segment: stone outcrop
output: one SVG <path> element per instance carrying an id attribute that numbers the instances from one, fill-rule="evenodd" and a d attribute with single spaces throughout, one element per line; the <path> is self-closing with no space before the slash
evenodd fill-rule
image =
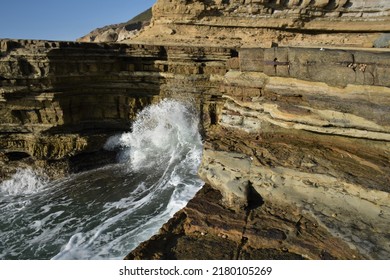
<path id="1" fill-rule="evenodd" d="M 152 17 L 151 8 L 124 23 L 110 25 L 95 29 L 82 37 L 77 39 L 78 42 L 83 42 L 108 43 L 119 42 L 131 39 L 140 33 L 145 27 L 149 25 Z"/>
<path id="2" fill-rule="evenodd" d="M 90 44 L 86 43 L 1 40 L 0 75 L 0 129 L 0 160 L 2 176 L 10 175 L 17 167 L 29 165 L 43 167 L 54 175 L 93 167 L 114 158 L 108 154 L 103 161 L 96 155 L 90 164 L 84 159 L 100 152 L 107 137 L 115 132 L 128 129 L 136 113 L 145 106 L 166 97 L 193 99 L 199 108 L 204 142 L 203 160 L 199 172 L 206 185 L 188 205 L 168 222 L 157 235 L 142 244 L 128 255 L 127 259 L 252 259 L 263 258 L 298 259 L 390 259 L 390 195 L 390 77 L 390 53 L 388 49 L 373 49 L 373 45 L 386 45 L 390 7 L 387 1 L 309 1 L 223 0 L 217 1 L 159 0 L 153 9 L 155 17 L 152 24 L 136 40 L 151 44 Z"/>
<path id="3" fill-rule="evenodd" d="M 204 47 L 89 44 L 85 43 L 1 40 L 1 153 L 2 177 L 11 174 L 18 167 L 30 165 L 43 168 L 54 177 L 102 164 L 114 159 L 114 155 L 97 156 L 108 136 L 128 129 L 136 113 L 145 106 L 166 97 L 193 99 L 200 110 L 205 144 L 200 175 L 213 190 L 204 190 L 155 237 L 135 250 L 128 258 L 211 258 L 195 244 L 225 244 L 227 252 L 217 258 L 348 258 L 388 258 L 390 250 L 388 246 L 389 192 L 390 132 L 389 109 L 390 97 L 388 72 L 390 61 L 390 53 L 386 51 L 307 48 L 242 48 L 238 50 L 228 48 Z M 153 242 L 167 239 L 163 249 L 152 254 Z M 171 237 L 169 228 L 178 234 Z M 189 244 L 196 246 L 186 253 Z"/>
<path id="4" fill-rule="evenodd" d="M 144 89 L 144 77 L 128 71 L 129 68 L 142 67 L 150 62 L 142 62 L 152 57 L 160 56 L 160 47 L 144 48 L 140 46 L 131 47 L 118 45 L 114 46 L 65 42 L 30 41 L 22 40 L 17 41 L 5 40 L 1 42 L 0 81 L 1 140 L 2 176 L 12 173 L 23 161 L 45 168 L 54 178 L 79 167 L 71 165 L 76 162 L 81 153 L 91 155 L 91 165 L 95 160 L 93 154 L 100 151 L 109 134 L 129 129 L 132 120 L 137 112 L 152 101 L 154 95 L 158 94 L 159 76 L 152 73 L 148 79 L 148 90 Z M 133 52 L 138 53 L 137 58 L 132 58 Z M 116 156 L 110 156 L 111 161 Z"/>
<path id="5" fill-rule="evenodd" d="M 158 0 L 153 9 L 153 22 L 151 27 L 145 30 L 136 40 L 140 42 L 152 42 L 160 44 L 184 43 L 232 46 L 247 46 L 270 47 L 272 42 L 286 46 L 311 46 L 316 45 L 327 46 L 372 47 L 374 43 L 383 33 L 389 33 L 389 21 L 390 5 L 388 1 L 380 0 L 317 0 L 313 1 L 281 0 L 273 1 L 263 0 Z"/>
<path id="6" fill-rule="evenodd" d="M 203 191 L 155 237 L 140 246 L 126 258 L 183 258 L 183 249 L 188 248 L 190 258 L 211 258 L 194 244 L 218 244 L 231 248 L 215 258 L 253 258 L 257 256 L 267 258 L 307 258 L 312 259 L 335 258 L 348 259 L 361 258 L 388 259 L 390 254 L 388 233 L 390 229 L 387 221 L 390 216 L 389 199 L 390 165 L 390 122 L 387 118 L 390 102 L 390 92 L 386 74 L 390 56 L 389 52 L 350 50 L 287 48 L 272 48 L 268 49 L 240 49 L 238 58 L 232 58 L 227 63 L 228 71 L 221 82 L 220 93 L 209 106 L 214 106 L 212 124 L 206 128 L 203 161 L 198 174 L 218 193 L 210 197 Z M 234 212 L 222 211 L 221 205 Z"/>
<path id="7" fill-rule="evenodd" d="M 212 190 L 206 187 L 154 237 L 141 245 L 126 257 L 130 259 L 202 258 L 293 258 L 326 259 L 331 258 L 352 259 L 357 258 L 386 259 L 390 257 L 388 220 L 390 216 L 389 200 L 390 172 L 390 122 L 388 118 L 390 99 L 388 74 L 390 53 L 386 50 L 376 50 L 371 47 L 388 47 L 388 35 L 390 3 L 381 0 L 321 1 L 220 0 L 216 1 L 159 0 L 153 8 L 154 19 L 151 26 L 138 36 L 137 41 L 170 44 L 190 43 L 238 47 L 238 57 L 233 57 L 226 62 L 226 73 L 220 81 L 219 92 L 208 102 L 210 125 L 206 126 L 203 159 L 199 172 L 201 177 Z M 221 251 L 213 255 L 201 248 L 215 248 L 217 243 Z"/>
<path id="8" fill-rule="evenodd" d="M 108 161 L 97 160 L 95 154 L 103 153 L 108 160 L 114 160 L 116 155 L 109 155 L 101 149 L 108 136 L 120 131 L 129 130 L 136 113 L 146 106 L 165 97 L 179 95 L 185 98 L 193 96 L 200 106 L 200 100 L 208 99 L 201 94 L 206 91 L 211 94 L 218 90 L 219 80 L 210 83 L 209 75 L 223 75 L 226 70 L 224 61 L 231 57 L 232 50 L 221 48 L 169 47 L 137 45 L 102 44 L 21 40 L 1 40 L 0 83 L 1 139 L 0 143 L 1 177 L 12 174 L 16 168 L 32 165 L 46 169 L 53 177 L 60 176 L 70 171 L 79 170 L 81 165 L 85 168 L 96 163 L 103 164 Z M 204 124 L 210 121 L 205 119 Z"/>
<path id="9" fill-rule="evenodd" d="M 335 259 L 348 259 L 361 258 L 359 252 L 350 248 L 341 240 L 333 236 L 313 219 L 309 217 L 303 217 L 288 207 L 281 208 L 269 202 L 257 201 L 253 200 L 249 208 L 238 211 L 232 211 L 221 202 L 221 193 L 206 184 L 188 204 L 184 209 L 175 214 L 174 218 L 162 227 L 159 234 L 154 236 L 148 241 L 143 243 L 130 253 L 125 259 L 217 259 L 221 260 L 242 259 Z"/>

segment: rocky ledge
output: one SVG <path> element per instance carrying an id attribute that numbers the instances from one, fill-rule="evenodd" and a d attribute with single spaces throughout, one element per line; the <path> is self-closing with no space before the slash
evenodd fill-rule
<path id="1" fill-rule="evenodd" d="M 167 46 L 66 42 L 59 42 L 28 40 L 1 40 L 0 59 L 0 132 L 0 177 L 4 178 L 14 173 L 19 168 L 30 166 L 42 169 L 51 177 L 60 177 L 69 173 L 96 167 L 114 161 L 116 155 L 102 149 L 108 137 L 119 132 L 128 131 L 137 113 L 146 106 L 167 97 L 193 99 L 204 113 L 202 125 L 207 127 L 210 123 L 208 101 L 217 92 L 220 80 L 226 71 L 226 61 L 237 51 L 227 48 L 171 47 Z M 216 80 L 211 80 L 212 75 Z"/>
<path id="2" fill-rule="evenodd" d="M 185 44 L 229 46 L 237 50 L 238 56 L 226 60 L 226 73 L 222 76 L 210 76 L 211 81 L 219 80 L 219 89 L 204 106 L 209 108 L 210 125 L 204 126 L 204 152 L 199 174 L 207 186 L 153 238 L 137 247 L 127 258 L 195 258 L 199 259 L 292 258 L 319 259 L 327 258 L 348 259 L 390 259 L 390 225 L 390 175 L 390 94 L 388 36 L 390 2 L 381 0 L 368 1 L 360 0 L 277 1 L 259 0 L 223 0 L 215 1 L 159 0 L 153 8 L 152 25 L 134 40 L 142 42 L 158 42 L 164 44 Z"/>
<path id="3" fill-rule="evenodd" d="M 159 0 L 153 9 L 154 17 L 151 25 L 137 39 L 151 44 L 93 44 L 89 43 L 1 40 L 0 75 L 0 93 L 1 131 L 0 162 L 2 175 L 7 176 L 21 166 L 40 166 L 57 173 L 82 169 L 86 156 L 101 150 L 105 139 L 115 131 L 128 129 L 136 113 L 145 106 L 166 97 L 193 99 L 199 108 L 204 144 L 203 158 L 199 173 L 206 185 L 188 205 L 168 222 L 157 235 L 142 244 L 128 255 L 127 259 L 249 259 L 253 258 L 316 259 L 390 259 L 390 81 L 390 52 L 388 48 L 372 49 L 378 38 L 385 42 L 389 18 L 389 5 L 387 1 L 314 1 L 223 1 Z"/>
<path id="4" fill-rule="evenodd" d="M 362 258 L 359 252 L 350 248 L 339 239 L 333 236 L 313 218 L 301 216 L 288 207 L 282 207 L 264 201 L 254 192 L 251 196 L 251 200 L 245 208 L 233 211 L 221 202 L 223 198 L 220 192 L 206 184 L 197 194 L 195 198 L 190 201 L 186 207 L 175 215 L 170 221 L 163 226 L 159 233 L 130 253 L 125 259 L 218 259 L 222 260 L 241 259 L 350 259 Z"/>
<path id="5" fill-rule="evenodd" d="M 270 47 L 272 43 L 287 46 L 320 46 L 365 47 L 379 46 L 389 47 L 389 37 L 383 34 L 390 33 L 389 24 L 390 2 L 383 0 L 277 0 L 178 0 L 158 0 L 153 7 L 153 15 L 152 24 L 133 41 L 158 44 L 180 44 L 230 46 Z"/>
<path id="6" fill-rule="evenodd" d="M 115 155 L 102 149 L 107 137 L 118 131 L 128 130 L 132 120 L 138 111 L 152 101 L 159 78 L 150 77 L 148 91 L 139 95 L 139 86 L 144 78 L 128 73 L 128 67 L 142 67 L 143 62 L 154 56 L 158 56 L 159 48 L 126 47 L 119 45 L 114 46 L 71 42 L 57 42 L 26 40 L 1 40 L 0 67 L 0 132 L 0 162 L 1 168 L 0 177 L 7 177 L 17 169 L 29 166 L 42 169 L 51 177 L 60 177 L 68 173 L 98 166 L 115 160 Z M 132 52 L 141 52 L 136 60 L 132 59 Z"/>
<path id="7" fill-rule="evenodd" d="M 186 247 L 190 256 L 196 258 L 286 258 L 295 257 L 312 259 L 331 258 L 351 259 L 358 258 L 386 259 L 390 256 L 388 220 L 390 216 L 389 198 L 390 166 L 390 122 L 387 118 L 390 106 L 390 92 L 386 72 L 388 68 L 390 53 L 355 50 L 282 48 L 265 49 L 240 49 L 238 58 L 232 58 L 227 62 L 228 70 L 220 84 L 220 95 L 215 99 L 211 125 L 205 129 L 205 140 L 202 164 L 199 171 L 201 178 L 215 190 L 202 190 L 187 207 L 163 228 L 161 233 L 135 250 L 128 258 L 182 258 Z M 221 246 L 221 256 L 202 249 L 205 243 Z M 156 248 L 156 256 L 150 253 Z M 169 231 L 175 234 L 169 238 Z M 155 242 L 163 244 L 159 248 Z"/>

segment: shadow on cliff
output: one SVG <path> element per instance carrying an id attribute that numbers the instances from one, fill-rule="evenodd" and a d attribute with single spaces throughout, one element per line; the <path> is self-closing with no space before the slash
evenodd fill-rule
<path id="1" fill-rule="evenodd" d="M 51 121 L 53 126 L 43 133 L 50 135 L 66 134 L 79 136 L 86 140 L 87 144 L 82 150 L 74 152 L 70 157 L 70 163 L 72 171 L 79 171 L 87 169 L 92 166 L 105 164 L 115 161 L 115 153 L 106 151 L 102 148 L 108 137 L 121 132 L 130 130 L 131 124 L 138 112 L 151 103 L 155 96 L 159 95 L 161 80 L 160 69 L 156 64 L 157 60 L 162 61 L 166 60 L 166 53 L 163 47 L 147 47 L 140 45 L 106 44 L 66 42 L 53 42 L 47 56 L 48 62 L 43 71 L 48 79 L 49 88 L 54 92 L 53 99 L 46 109 L 53 113 Z"/>

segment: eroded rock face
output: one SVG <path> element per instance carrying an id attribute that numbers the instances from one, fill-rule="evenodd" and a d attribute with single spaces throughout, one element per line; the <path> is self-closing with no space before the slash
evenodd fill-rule
<path id="1" fill-rule="evenodd" d="M 17 167 L 33 166 L 43 168 L 54 177 L 62 176 L 68 172 L 88 168 L 88 161 L 92 168 L 95 163 L 103 164 L 116 158 L 101 149 L 109 136 L 120 131 L 128 131 L 138 111 L 150 104 L 166 97 L 193 99 L 206 113 L 210 108 L 201 106 L 217 91 L 221 80 L 226 71 L 225 61 L 231 57 L 232 50 L 225 48 L 172 47 L 137 45 L 105 44 L 19 40 L 1 40 L 0 75 L 0 152 L 1 178 L 13 173 Z M 207 117 L 202 121 L 204 126 L 209 125 L 210 121 Z M 101 161 L 97 159 L 100 152 L 102 154 Z"/>
<path id="2" fill-rule="evenodd" d="M 310 48 L 277 48 L 263 49 L 240 49 L 239 56 L 231 59 L 226 63 L 228 70 L 220 84 L 220 94 L 209 102 L 210 125 L 205 127 L 205 140 L 202 164 L 199 171 L 201 178 L 218 193 L 219 197 L 212 196 L 214 202 L 209 202 L 209 195 L 202 192 L 155 237 L 139 246 L 128 258 L 181 258 L 188 253 L 191 258 L 303 258 L 316 259 L 327 258 L 350 259 L 358 258 L 387 259 L 390 255 L 389 238 L 390 192 L 390 127 L 389 112 L 390 98 L 389 83 L 386 79 L 390 53 L 355 50 L 345 50 Z M 201 244 L 220 244 L 222 249 L 220 255 L 211 256 L 200 249 Z M 204 205 L 205 201 L 217 206 Z M 224 212 L 225 208 L 230 209 L 230 213 Z"/>
<path id="3" fill-rule="evenodd" d="M 140 22 L 129 25 L 120 25 L 117 27 L 109 27 L 95 30 L 86 35 L 82 37 L 77 39 L 78 42 L 87 42 L 104 43 L 108 43 L 121 42 L 125 40 L 129 40 L 136 36 L 140 32 L 147 26 L 149 25 L 149 22 Z"/>
<path id="4" fill-rule="evenodd" d="M 60 176 L 77 167 L 72 165 L 72 158 L 80 154 L 91 154 L 91 166 L 96 159 L 92 154 L 100 152 L 108 136 L 116 131 L 128 130 L 137 112 L 152 102 L 155 95 L 159 93 L 159 78 L 150 71 L 145 75 L 149 74 L 149 89 L 144 90 L 143 82 L 144 76 L 134 74 L 145 65 L 150 65 L 149 58 L 159 56 L 160 48 L 152 48 L 100 45 L 69 42 L 58 42 L 15 40 L 1 40 L 0 72 L 0 114 L 0 126 L 1 134 L 0 149 L 2 165 L 1 176 L 6 176 L 25 163 L 46 169 L 53 177 Z M 136 58 L 132 58 L 135 51 L 139 53 Z M 113 160 L 116 156 L 109 156 L 109 160 Z"/>
<path id="5" fill-rule="evenodd" d="M 389 74 L 390 54 L 387 50 L 312 48 L 246 48 L 236 49 L 217 47 L 88 44 L 61 42 L 2 40 L 1 45 L 0 72 L 1 86 L 0 92 L 1 132 L 0 162 L 2 175 L 6 176 L 22 166 L 42 167 L 56 175 L 87 167 L 79 165 L 85 157 L 100 152 L 107 137 L 119 130 L 127 130 L 137 111 L 165 97 L 193 99 L 199 108 L 204 139 L 203 159 L 199 174 L 212 189 L 206 188 L 157 235 L 130 254 L 128 258 L 238 258 L 293 258 L 386 259 L 390 257 L 389 237 L 390 199 L 389 195 L 390 177 L 390 107 Z M 222 248 L 218 254 L 211 254 L 216 246 Z"/>
<path id="6" fill-rule="evenodd" d="M 144 242 L 124 259 L 217 259 L 222 260 L 243 259 L 340 259 L 361 258 L 358 252 L 348 247 L 345 243 L 331 235 L 325 228 L 317 224 L 315 220 L 308 216 L 304 217 L 293 211 L 289 207 L 283 208 L 268 202 L 250 204 L 248 208 L 235 211 L 228 210 L 225 205 L 221 203 L 221 195 L 217 190 L 206 185 L 188 204 L 186 208 L 180 211 L 161 229 L 159 234 Z"/>
<path id="7" fill-rule="evenodd" d="M 364 47 L 372 47 L 375 40 L 385 32 L 389 32 L 389 19 L 390 5 L 388 1 L 380 0 L 367 1 L 363 0 L 309 0 L 299 1 L 293 0 L 279 1 L 245 0 L 218 0 L 214 1 L 196 0 L 158 0 L 153 9 L 154 18 L 152 27 L 144 31 L 136 40 L 145 42 L 176 43 L 190 42 L 194 44 L 236 46 L 255 46 L 270 47 L 272 42 L 290 46 L 330 45 Z M 167 29 L 174 31 L 169 35 L 160 31 Z"/>
<path id="8" fill-rule="evenodd" d="M 385 74 L 389 53 L 376 54 L 356 51 L 339 53 L 334 50 L 273 49 L 261 50 L 252 49 L 240 52 L 241 70 L 232 70 L 226 73 L 222 88 L 224 102 L 218 110 L 218 123 L 208 131 L 203 163 L 200 172 L 202 178 L 221 192 L 226 205 L 231 208 L 247 207 L 251 197 L 247 188 L 253 188 L 264 201 L 299 214 L 305 218 L 314 218 L 318 224 L 325 227 L 334 236 L 339 238 L 366 258 L 382 259 L 390 257 L 389 238 L 387 233 L 390 229 L 387 221 L 390 216 L 389 199 L 390 165 L 390 122 L 387 118 L 390 106 L 389 84 L 383 80 L 379 82 L 376 75 L 381 76 L 380 71 L 373 74 L 371 82 L 364 78 L 369 66 L 359 67 L 361 61 L 373 61 L 367 57 L 379 57 Z M 249 65 L 251 71 L 244 71 L 248 65 L 243 62 L 257 57 L 256 68 Z M 355 59 L 352 67 L 339 55 L 353 55 Z M 302 63 L 301 59 L 306 60 L 306 70 L 294 71 Z M 286 54 L 282 60 L 278 54 Z M 295 50 L 300 58 L 296 59 Z M 291 248 L 290 252 L 299 253 Z"/>

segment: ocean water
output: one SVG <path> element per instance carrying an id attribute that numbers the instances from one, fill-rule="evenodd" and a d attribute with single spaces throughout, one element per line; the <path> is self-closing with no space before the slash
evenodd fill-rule
<path id="1" fill-rule="evenodd" d="M 118 163 L 86 172 L 75 174 L 61 180 L 51 181 L 44 176 L 30 169 L 20 170 L 10 179 L 0 183 L 0 259 L 121 259 L 141 242 L 151 237 L 168 219 L 191 199 L 204 183 L 197 177 L 197 170 L 201 160 L 202 144 L 198 128 L 198 114 L 191 104 L 172 100 L 164 100 L 158 104 L 146 108 L 138 114 L 130 132 L 112 137 L 107 141 L 105 148 L 118 151 Z"/>

